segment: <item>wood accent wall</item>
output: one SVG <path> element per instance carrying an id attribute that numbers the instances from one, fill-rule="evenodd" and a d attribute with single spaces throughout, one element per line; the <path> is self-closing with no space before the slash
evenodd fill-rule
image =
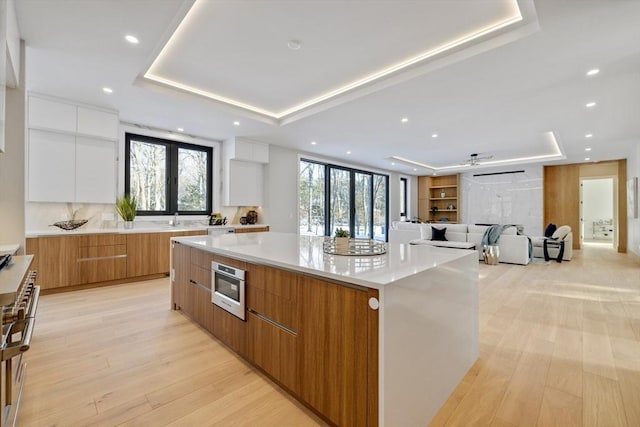
<path id="1" fill-rule="evenodd" d="M 627 163 L 626 159 L 617 160 L 618 166 L 618 186 L 617 190 L 618 210 L 618 222 L 617 233 L 618 243 L 617 252 L 622 253 L 627 253 L 627 240 L 628 236 L 627 221 Z"/>
<path id="2" fill-rule="evenodd" d="M 552 222 L 559 226 L 566 224 L 571 226 L 574 234 L 573 243 L 573 249 L 580 249 L 580 181 L 582 177 L 606 176 L 615 176 L 615 201 L 614 214 L 616 218 L 616 235 L 617 251 L 621 253 L 627 253 L 627 208 L 626 183 L 627 177 L 626 158 L 614 161 L 590 164 L 574 164 L 544 167 L 543 202 L 543 221 L 542 228 L 544 229 L 548 223 Z"/>
<path id="3" fill-rule="evenodd" d="M 570 164 L 572 165 L 549 166 L 544 166 L 543 185 L 543 220 L 542 229 L 544 230 L 547 224 L 552 223 L 556 224 L 557 226 L 568 225 L 572 228 L 573 236 L 573 249 L 580 249 L 580 181 L 579 164 Z"/>

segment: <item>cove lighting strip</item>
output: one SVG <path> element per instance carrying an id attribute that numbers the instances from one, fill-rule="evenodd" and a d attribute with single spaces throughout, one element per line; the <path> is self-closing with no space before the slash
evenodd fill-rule
<path id="1" fill-rule="evenodd" d="M 162 77 L 154 72 L 154 67 L 168 55 L 169 47 L 176 42 L 179 34 L 186 27 L 198 8 L 205 0 L 196 0 L 192 6 L 144 75 L 146 79 L 224 103 L 260 114 L 276 120 L 280 120 L 285 117 L 382 78 L 440 54 L 521 21 L 523 18 L 517 0 L 512 0 L 512 14 L 498 21 L 480 29 L 464 35 L 452 41 L 445 43 L 418 55 L 373 73 L 316 97 L 279 112 L 271 111 L 186 84 Z"/>
<path id="2" fill-rule="evenodd" d="M 554 133 L 550 131 L 543 134 L 552 143 L 555 149 L 555 153 L 553 154 L 542 155 L 505 159 L 489 161 L 478 161 L 474 166 L 488 166 L 536 161 L 561 159 L 565 157 L 561 150 Z M 437 167 L 409 159 L 399 156 L 391 156 L 390 158 L 400 162 L 427 169 L 438 171 L 470 167 L 473 165 L 467 164 L 460 164 Z"/>

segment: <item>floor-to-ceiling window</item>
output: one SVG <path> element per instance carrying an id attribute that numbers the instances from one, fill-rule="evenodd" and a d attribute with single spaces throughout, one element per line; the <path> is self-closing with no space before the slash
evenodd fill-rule
<path id="1" fill-rule="evenodd" d="M 338 227 L 348 231 L 353 237 L 386 240 L 387 236 L 388 214 L 388 176 L 367 171 L 302 159 L 299 168 L 299 204 L 299 217 L 300 235 L 333 235 Z"/>

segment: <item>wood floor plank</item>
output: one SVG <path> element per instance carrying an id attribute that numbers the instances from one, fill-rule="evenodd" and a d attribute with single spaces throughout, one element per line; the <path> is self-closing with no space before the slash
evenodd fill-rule
<path id="1" fill-rule="evenodd" d="M 572 394 L 549 387 L 545 387 L 539 418 L 536 425 L 538 427 L 578 427 L 582 426 L 582 399 Z"/>
<path id="2" fill-rule="evenodd" d="M 566 392 L 578 397 L 582 397 L 582 390 L 583 362 L 582 358 L 583 350 L 582 338 L 583 336 L 582 332 L 566 328 L 559 328 L 557 334 L 554 351 L 547 376 L 546 383 L 547 386 Z"/>
<path id="3" fill-rule="evenodd" d="M 585 372 L 584 379 L 583 406 L 583 425 L 586 427 L 627 427 L 625 412 L 621 394 L 618 382 L 609 378 Z"/>

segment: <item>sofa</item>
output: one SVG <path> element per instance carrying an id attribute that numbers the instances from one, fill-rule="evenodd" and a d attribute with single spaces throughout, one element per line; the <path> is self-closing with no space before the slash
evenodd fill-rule
<path id="1" fill-rule="evenodd" d="M 454 248 L 461 248 L 461 242 L 473 244 L 477 252 L 479 261 L 483 259 L 482 239 L 488 226 L 478 225 L 435 223 L 422 224 L 397 221 L 393 221 L 389 231 L 389 242 L 412 244 L 425 244 L 436 246 Z M 499 249 L 499 262 L 527 265 L 530 259 L 529 250 L 529 238 L 524 235 L 518 235 L 515 225 L 504 229 L 497 242 Z M 447 241 L 438 241 L 432 240 L 432 227 L 441 230 L 446 228 L 444 235 Z"/>

